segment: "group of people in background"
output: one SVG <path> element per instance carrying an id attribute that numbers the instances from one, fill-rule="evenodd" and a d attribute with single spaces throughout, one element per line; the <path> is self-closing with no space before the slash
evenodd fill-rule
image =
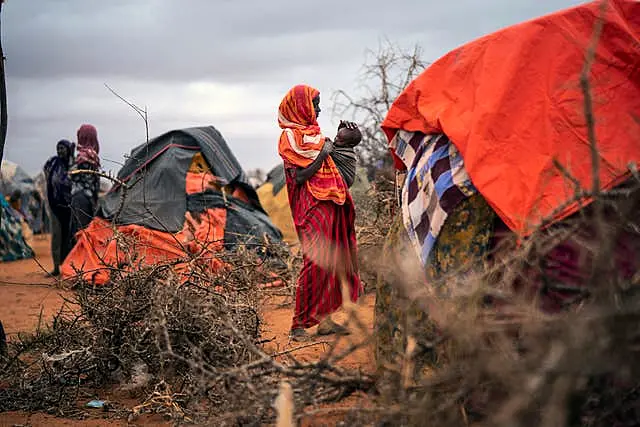
<path id="1" fill-rule="evenodd" d="M 101 166 L 99 155 L 100 148 L 96 128 L 89 124 L 84 124 L 77 130 L 77 144 L 65 139 L 58 141 L 56 148 L 56 154 L 47 161 L 44 167 L 46 182 L 46 195 L 51 214 L 52 247 L 51 248 L 54 267 L 51 275 L 57 277 L 60 273 L 60 267 L 75 244 L 75 237 L 77 233 L 88 225 L 93 218 L 96 210 L 100 186 L 100 176 L 87 171 L 99 171 Z"/>

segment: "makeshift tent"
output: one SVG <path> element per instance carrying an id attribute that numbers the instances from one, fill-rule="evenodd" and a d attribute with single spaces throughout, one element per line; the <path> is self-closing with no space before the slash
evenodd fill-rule
<path id="1" fill-rule="evenodd" d="M 253 187 L 257 189 L 260 186 L 265 183 L 266 179 L 265 175 L 262 169 L 258 168 L 247 171 L 247 175 L 249 182 Z"/>
<path id="2" fill-rule="evenodd" d="M 291 213 L 285 180 L 283 164 L 279 164 L 268 173 L 265 183 L 258 187 L 257 192 L 262 205 L 275 225 L 279 228 L 283 235 L 283 240 L 290 245 L 298 245 L 298 239 Z M 366 170 L 357 166 L 355 179 L 350 191 L 353 196 L 360 195 L 367 191 L 369 187 L 369 183 L 366 174 Z"/>
<path id="3" fill-rule="evenodd" d="M 595 1 L 516 25 L 483 37 L 454 50 L 434 63 L 407 87 L 393 104 L 382 126 L 390 141 L 398 130 L 428 134 L 443 133 L 449 137 L 464 159 L 466 169 L 475 186 L 510 229 L 526 236 L 550 217 L 557 221 L 575 212 L 585 200 L 569 203 L 575 194 L 575 181 L 588 190 L 592 185 L 591 151 L 585 112 L 585 97 L 580 83 L 586 55 L 594 42 L 593 36 L 598 20 L 603 19 L 602 33 L 596 38 L 594 61 L 591 65 L 590 90 L 600 166 L 600 181 L 603 189 L 609 189 L 627 179 L 629 164 L 640 162 L 640 145 L 637 138 L 640 133 L 640 90 L 638 70 L 640 57 L 640 1 L 611 0 L 602 8 L 602 2 Z M 556 161 L 574 176 L 570 179 L 556 165 Z"/>
<path id="4" fill-rule="evenodd" d="M 39 234 L 44 231 L 46 218 L 44 202 L 36 182 L 37 176 L 33 178 L 21 167 L 17 164 L 3 159 L 2 164 L 0 178 L 0 192 L 4 192 L 5 196 L 10 196 L 13 192 L 17 190 L 21 192 L 21 207 L 20 211 L 27 224 L 34 234 Z"/>
<path id="5" fill-rule="evenodd" d="M 102 196 L 106 195 L 106 193 L 108 193 L 112 186 L 112 183 L 107 179 L 101 176 L 99 184 L 100 185 L 99 190 L 99 195 Z"/>
<path id="6" fill-rule="evenodd" d="M 67 278 L 76 274 L 76 269 L 81 269 L 87 278 L 100 285 L 109 281 L 109 268 L 116 265 L 134 267 L 130 254 L 123 253 L 118 243 L 124 240 L 136 243 L 135 261 L 149 265 L 164 261 L 185 258 L 186 252 L 203 251 L 209 254 L 206 258 L 214 270 L 221 264 L 215 259 L 215 251 L 225 248 L 233 250 L 240 244 L 261 245 L 267 240 L 274 243 L 282 242 L 282 235 L 263 210 L 255 190 L 250 185 L 243 170 L 222 136 L 213 126 L 171 131 L 133 149 L 117 177 L 126 187 L 116 183 L 106 195 L 100 199 L 97 216 L 86 229 L 77 234 L 77 243 L 61 267 L 62 277 Z M 113 225 L 124 239 L 114 239 Z M 195 218 L 195 230 L 188 229 L 191 218 Z"/>
<path id="7" fill-rule="evenodd" d="M 433 265 L 458 275 L 463 258 L 481 246 L 478 238 L 472 246 L 471 240 L 489 233 L 496 248 L 501 236 L 526 236 L 547 220 L 559 226 L 561 221 L 589 202 L 567 203 L 576 195 L 574 180 L 587 189 L 591 188 L 593 170 L 585 109 L 585 98 L 591 95 L 602 187 L 609 190 L 629 178 L 629 165 L 640 162 L 640 146 L 637 137 L 640 133 L 640 90 L 638 68 L 640 55 L 640 1 L 612 0 L 591 2 L 501 30 L 456 49 L 434 63 L 407 87 L 393 104 L 382 126 L 400 156 L 411 153 L 413 137 L 406 137 L 401 145 L 396 137 L 410 132 L 421 141 L 428 134 L 445 134 L 458 150 L 468 174 L 481 196 L 469 198 L 464 202 L 475 205 L 484 198 L 491 208 L 453 211 L 454 219 L 444 224 L 450 238 L 442 247 L 442 258 L 434 257 L 427 260 L 427 274 Z M 554 260 L 517 276 L 526 291 L 540 289 L 541 275 L 545 275 L 544 292 L 537 292 L 541 308 L 553 312 L 564 305 L 566 295 L 582 295 L 579 282 L 592 270 L 586 248 L 597 246 L 588 230 L 575 230 L 579 237 L 569 236 L 548 253 Z M 410 307 L 392 287 L 380 284 L 376 298 L 376 326 L 380 366 L 384 366 L 388 358 L 403 357 L 407 334 L 411 334 L 419 343 L 432 343 L 435 335 L 422 308 Z M 624 231 L 616 242 L 615 254 L 617 271 L 627 279 L 637 270 L 638 239 L 636 234 Z M 587 52 L 593 45 L 596 51 L 590 74 L 591 90 L 586 96 L 581 90 L 580 79 Z M 450 151 L 433 149 L 427 168 L 451 171 Z M 500 215 L 495 230 L 474 227 L 488 218 L 487 211 Z M 450 171 L 429 190 L 441 192 L 454 182 Z M 408 178 L 419 176 L 425 169 L 415 170 L 426 150 L 417 151 Z M 594 40 L 594 29 L 602 18 L 602 33 Z M 574 176 L 570 179 L 555 165 L 556 161 Z M 396 167 L 406 169 L 401 160 L 396 156 Z M 412 329 L 413 322 L 427 331 Z"/>
<path id="8" fill-rule="evenodd" d="M 19 190 L 23 193 L 27 193 L 36 189 L 35 182 L 24 169 L 15 163 L 7 160 L 3 160 L 2 163 L 0 178 L 0 188 L 5 195 L 11 194 L 14 190 Z"/>
<path id="9" fill-rule="evenodd" d="M 0 193 L 1 216 L 0 221 L 0 261 L 4 262 L 30 258 L 34 257 L 34 252 L 25 239 L 23 232 L 23 221 L 20 214 L 10 207 L 5 198 L 4 194 Z"/>

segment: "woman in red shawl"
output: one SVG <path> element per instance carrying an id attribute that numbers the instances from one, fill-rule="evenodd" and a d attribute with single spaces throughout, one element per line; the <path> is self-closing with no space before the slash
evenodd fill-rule
<path id="1" fill-rule="evenodd" d="M 290 335 L 293 340 L 304 340 L 309 336 L 305 330 L 319 324 L 318 334 L 346 333 L 345 328 L 332 321 L 331 314 L 342 306 L 342 283 L 347 285 L 351 299 L 355 302 L 361 293 L 362 287 L 358 274 L 357 259 L 357 248 L 354 225 L 355 217 L 354 205 L 345 182 L 330 155 L 334 146 L 333 142 L 322 135 L 317 120 L 319 112 L 319 90 L 300 84 L 289 91 L 280 104 L 278 122 L 283 131 L 279 143 L 279 153 L 284 162 L 285 176 L 292 215 L 301 245 L 303 264 L 297 283 L 296 304 Z M 356 128 L 354 124 L 348 123 L 349 128 Z"/>

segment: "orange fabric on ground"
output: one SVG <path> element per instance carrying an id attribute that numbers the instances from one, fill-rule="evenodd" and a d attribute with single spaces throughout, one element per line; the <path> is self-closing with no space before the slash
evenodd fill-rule
<path id="1" fill-rule="evenodd" d="M 280 156 L 286 161 L 298 167 L 308 167 L 319 155 L 325 143 L 325 139 L 320 130 L 312 100 L 319 95 L 319 90 L 303 85 L 297 85 L 286 94 L 279 107 L 278 124 L 284 130 L 281 134 L 278 147 Z M 340 205 L 345 203 L 347 190 L 346 186 L 332 158 L 328 156 L 323 162 L 317 173 L 307 181 L 306 186 L 314 197 L 318 200 L 332 201 Z"/>
<path id="2" fill-rule="evenodd" d="M 610 0 L 602 16 L 601 2 L 592 2 L 501 30 L 456 49 L 437 61 L 407 87 L 394 103 L 382 126 L 390 141 L 397 130 L 446 134 L 461 152 L 468 172 L 475 186 L 512 230 L 527 235 L 548 217 L 558 221 L 579 209 L 578 203 L 563 206 L 575 196 L 573 184 L 553 164 L 555 158 L 588 190 L 592 185 L 592 167 L 580 76 L 598 19 L 604 16 L 604 26 L 598 43 L 590 77 L 597 144 L 600 154 L 600 179 L 603 188 L 610 189 L 628 176 L 628 164 L 640 160 L 640 1 Z"/>
<path id="3" fill-rule="evenodd" d="M 117 229 L 124 241 L 129 242 L 126 253 L 118 247 L 111 224 L 102 218 L 95 218 L 86 229 L 77 234 L 77 243 L 61 267 L 62 279 L 68 279 L 77 275 L 74 267 L 83 272 L 84 279 L 101 286 L 109 281 L 109 274 L 112 268 L 123 268 L 127 269 L 186 259 L 188 252 L 196 258 L 196 262 L 205 263 L 213 272 L 223 268 L 224 264 L 213 254 L 222 248 L 226 218 L 226 209 L 210 209 L 199 215 L 199 222 L 193 231 L 188 231 L 188 224 L 181 232 L 174 234 L 153 230 L 137 225 L 118 226 Z M 174 271 L 188 275 L 190 262 L 176 264 Z M 137 257 L 130 266 L 131 256 Z"/>

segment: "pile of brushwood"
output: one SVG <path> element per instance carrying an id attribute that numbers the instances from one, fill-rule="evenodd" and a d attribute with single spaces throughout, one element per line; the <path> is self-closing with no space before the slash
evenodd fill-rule
<path id="1" fill-rule="evenodd" d="M 640 240 L 640 179 L 606 194 L 596 193 L 588 215 L 579 214 L 557 226 L 547 228 L 492 257 L 493 261 L 476 273 L 442 278 L 450 292 L 445 298 L 431 291 L 439 286 L 424 286 L 424 271 L 407 252 L 392 249 L 403 245 L 402 230 L 396 211 L 386 221 L 387 236 L 369 222 L 370 247 L 386 245 L 376 267 L 383 277 L 377 282 L 390 284 L 406 303 L 423 310 L 437 327 L 429 345 L 435 361 L 426 364 L 416 356 L 424 339 L 402 325 L 396 325 L 406 333 L 399 355 L 376 373 L 346 371 L 339 362 L 379 337 L 367 337 L 341 350 L 335 345 L 316 362 L 295 360 L 295 348 L 268 355 L 261 344 L 260 300 L 267 291 L 255 285 L 273 280 L 269 272 L 282 268 L 260 259 L 252 249 L 217 253 L 228 267 L 214 274 L 200 267 L 198 259 L 191 260 L 193 270 L 187 278 L 176 273 L 172 263 L 124 270 L 113 265 L 111 285 L 98 288 L 79 282 L 74 295 L 50 325 L 10 343 L 7 357 L 0 361 L 0 410 L 44 411 L 64 416 L 85 417 L 84 403 L 107 392 L 124 392 L 138 403 L 131 408 L 112 404 L 113 416 L 132 417 L 144 413 L 161 413 L 176 421 L 205 422 L 216 425 L 261 425 L 292 414 L 299 420 L 309 406 L 339 401 L 359 390 L 372 397 L 366 407 L 336 408 L 345 425 L 467 426 L 474 424 L 509 426 L 567 425 L 572 426 L 630 426 L 640 424 L 640 272 L 623 277 L 614 265 L 614 243 L 623 230 L 636 245 Z M 587 229 L 584 241 L 590 252 L 592 270 L 583 290 L 562 314 L 545 315 L 514 285 L 524 275 L 533 274 L 551 248 L 570 235 L 580 239 Z M 350 327 L 366 331 L 354 308 L 349 305 Z M 296 274 L 285 267 L 279 274 L 290 285 Z M 391 309 L 409 312 L 408 305 Z"/>
<path id="2" fill-rule="evenodd" d="M 365 292 L 374 292 L 377 278 L 380 273 L 380 265 L 384 263 L 383 258 L 384 245 L 393 219 L 396 215 L 398 208 L 394 169 L 386 168 L 377 173 L 369 188 L 365 191 L 352 193 L 356 210 L 356 232 L 358 244 L 358 252 L 359 270 L 361 278 L 366 285 Z"/>
<path id="3" fill-rule="evenodd" d="M 393 307 L 407 313 L 410 301 L 429 313 L 438 330 L 429 336 L 414 337 L 408 330 L 399 356 L 383 367 L 378 387 L 377 411 L 359 415 L 357 424 L 459 426 L 477 425 L 522 426 L 640 426 L 640 282 L 640 270 L 633 260 L 621 267 L 614 262 L 619 254 L 614 244 L 621 241 L 629 248 L 640 249 L 640 178 L 636 177 L 626 184 L 606 193 L 589 193 L 595 200 L 588 208 L 557 225 L 541 230 L 518 244 L 514 241 L 503 242 L 511 246 L 496 249 L 491 262 L 474 274 L 448 276 L 442 279 L 450 293 L 445 299 L 433 292 L 439 285 L 425 287 L 422 270 L 407 263 L 406 252 L 391 257 L 387 262 L 395 266 L 394 288 L 405 297 L 407 307 Z M 580 243 L 589 253 L 591 271 L 583 287 L 563 289 L 551 282 L 539 292 L 575 292 L 574 298 L 561 314 L 543 314 L 536 307 L 536 303 L 516 285 L 529 275 L 541 274 L 540 267 L 551 249 L 569 237 Z M 417 366 L 418 338 L 430 340 L 437 357 L 435 362 Z"/>
<path id="4" fill-rule="evenodd" d="M 275 418 L 273 403 L 282 380 L 288 380 L 293 386 L 294 400 L 300 406 L 337 400 L 374 381 L 365 377 L 352 378 L 325 360 L 324 365 L 299 363 L 292 357 L 282 363 L 275 359 L 279 356 L 265 354 L 260 346 L 261 318 L 259 307 L 262 292 L 257 285 L 274 279 L 264 271 L 274 271 L 250 249 L 217 254 L 229 267 L 213 275 L 195 262 L 188 278 L 175 273 L 172 263 L 125 270 L 112 269 L 112 280 L 108 286 L 97 288 L 80 281 L 76 283 L 74 297 L 69 299 L 50 325 L 40 327 L 34 334 L 22 336 L 10 343 L 8 356 L 0 361 L 0 410 L 42 411 L 61 416 L 81 418 L 88 414 L 83 404 L 107 391 L 139 402 L 134 408 L 118 406 L 116 397 L 108 408 L 114 417 L 132 417 L 144 413 L 160 413 L 177 421 L 215 420 L 216 425 L 259 425 Z"/>

